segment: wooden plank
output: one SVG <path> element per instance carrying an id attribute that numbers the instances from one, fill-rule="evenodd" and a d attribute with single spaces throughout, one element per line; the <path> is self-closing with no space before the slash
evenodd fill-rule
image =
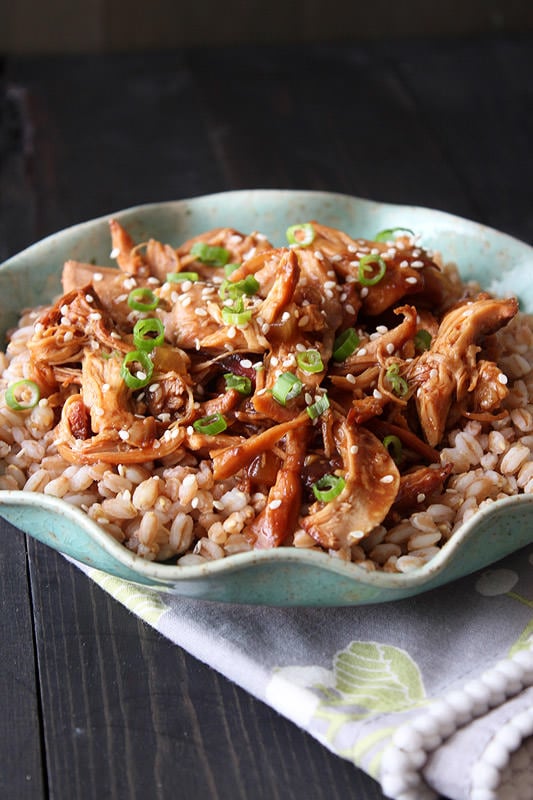
<path id="1" fill-rule="evenodd" d="M 32 611 L 27 572 L 25 538 L 9 524 L 0 519 L 0 604 L 2 611 L 0 618 L 0 640 L 2 644 L 2 656 L 0 664 L 0 740 L 2 747 L 0 762 L 0 797 L 33 800 L 43 795 L 43 767 L 41 757 L 39 691 L 36 675 L 36 657 L 34 646 L 32 623 Z"/>

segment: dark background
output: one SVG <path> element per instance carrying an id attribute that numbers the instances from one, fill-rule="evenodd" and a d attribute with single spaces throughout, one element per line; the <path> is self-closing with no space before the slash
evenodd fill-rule
<path id="1" fill-rule="evenodd" d="M 337 191 L 382 200 L 435 207 L 471 218 L 533 242 L 533 34 L 533 5 L 509 2 L 389 3 L 310 2 L 286 3 L 188 3 L 104 0 L 77 4 L 61 0 L 40 3 L 21 0 L 0 5 L 0 261 L 58 228 L 139 203 L 180 198 L 237 188 L 292 188 Z M 206 800 L 382 800 L 378 785 L 278 715 L 149 629 L 56 554 L 0 521 L 0 797 L 16 800 L 165 800 L 172 797 Z"/>

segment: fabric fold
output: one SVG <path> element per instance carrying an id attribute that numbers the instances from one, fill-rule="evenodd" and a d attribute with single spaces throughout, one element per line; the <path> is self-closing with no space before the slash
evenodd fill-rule
<path id="1" fill-rule="evenodd" d="M 442 794 L 453 800 L 529 800 L 533 795 L 533 604 L 531 572 L 533 549 L 531 545 L 484 571 L 409 599 L 387 604 L 337 608 L 284 608 L 223 604 L 182 597 L 133 585 L 86 567 L 80 567 L 107 592 L 179 646 L 284 715 L 342 758 L 348 759 L 380 782 L 385 795 L 396 800 L 428 800 Z"/>

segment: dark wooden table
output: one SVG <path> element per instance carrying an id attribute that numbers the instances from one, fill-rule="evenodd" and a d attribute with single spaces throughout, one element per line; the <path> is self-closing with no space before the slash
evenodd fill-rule
<path id="1" fill-rule="evenodd" d="M 488 224 L 533 242 L 533 39 L 491 38 L 478 40 L 384 42 L 362 45 L 204 49 L 153 54 L 4 59 L 0 79 L 0 260 L 58 228 L 139 203 L 180 198 L 236 188 L 270 187 L 332 190 L 383 200 L 438 207 Z M 0 704 L 0 797 L 9 799 L 146 800 L 180 797 L 212 800 L 301 800 L 376 800 L 383 795 L 374 782 L 281 717 L 140 623 L 61 557 L 2 523 L 0 534 Z"/>

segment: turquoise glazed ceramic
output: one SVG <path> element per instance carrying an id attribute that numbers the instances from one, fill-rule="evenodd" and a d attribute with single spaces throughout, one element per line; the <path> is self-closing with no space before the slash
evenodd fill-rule
<path id="1" fill-rule="evenodd" d="M 436 557 L 422 568 L 407 574 L 369 573 L 354 564 L 346 563 L 322 553 L 287 548 L 243 553 L 198 566 L 172 566 L 145 561 L 124 548 L 79 510 L 58 499 L 34 493 L 0 491 L 0 514 L 21 530 L 76 560 L 137 583 L 191 597 L 230 602 L 278 605 L 354 605 L 395 600 L 426 591 L 484 567 L 533 541 L 533 497 L 521 496 L 498 501 L 477 514 L 457 532 Z M 448 214 L 424 208 L 390 205 L 332 193 L 297 191 L 253 190 L 217 194 L 188 200 L 141 206 L 110 215 L 120 220 L 137 242 L 153 237 L 174 245 L 215 226 L 231 226 L 245 232 L 262 231 L 277 247 L 286 243 L 285 232 L 289 224 L 315 219 L 358 236 L 371 238 L 380 230 L 401 225 L 419 233 L 425 247 L 440 251 L 446 261 L 456 261 L 464 279 L 478 279 L 490 292 L 518 295 L 522 309 L 533 313 L 533 249 L 518 240 L 478 224 Z M 19 310 L 53 299 L 59 293 L 62 264 L 68 258 L 110 265 L 108 216 L 75 226 L 47 238 L 5 262 L 0 269 L 1 334 L 17 322 Z"/>

